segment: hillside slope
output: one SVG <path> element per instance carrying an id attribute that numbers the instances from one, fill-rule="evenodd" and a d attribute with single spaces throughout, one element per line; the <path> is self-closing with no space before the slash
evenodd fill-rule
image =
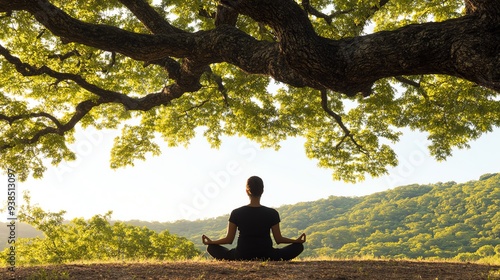
<path id="1" fill-rule="evenodd" d="M 448 258 L 457 257 L 464 260 L 470 260 L 495 255 L 500 256 L 500 174 L 484 174 L 479 180 L 458 184 L 454 182 L 404 186 L 362 197 L 332 197 L 315 201 L 283 206 L 278 208 L 282 219 L 282 230 L 286 236 L 296 236 L 305 231 L 309 236 L 303 256 L 322 256 L 349 257 L 367 255 L 378 257 L 438 258 Z M 180 221 L 173 223 L 157 223 L 158 229 L 165 228 L 173 233 L 186 236 L 203 250 L 200 235 L 206 234 L 215 238 L 224 236 L 227 224 L 228 215 L 217 218 L 197 221 Z"/>
<path id="2" fill-rule="evenodd" d="M 278 208 L 282 220 L 281 227 L 284 235 L 294 237 L 305 231 L 308 237 L 303 257 L 310 256 L 350 257 L 365 256 L 397 258 L 455 258 L 466 261 L 495 256 L 500 259 L 500 174 L 485 174 L 477 180 L 459 184 L 452 182 L 423 185 L 408 185 L 361 197 L 331 197 L 315 201 L 282 206 Z M 167 230 L 174 234 L 186 237 L 195 243 L 198 249 L 205 251 L 200 235 L 205 234 L 213 238 L 223 237 L 226 231 L 228 215 L 205 220 L 191 221 L 179 221 L 171 223 L 149 222 L 135 220 L 126 222 L 138 226 L 145 226 L 156 231 Z M 35 234 L 25 226 L 22 231 L 18 232 L 19 237 L 28 237 L 23 233 Z"/>

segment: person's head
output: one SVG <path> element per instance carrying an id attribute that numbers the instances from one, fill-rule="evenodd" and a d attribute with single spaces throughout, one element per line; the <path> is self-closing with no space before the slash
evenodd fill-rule
<path id="1" fill-rule="evenodd" d="M 246 188 L 248 195 L 255 197 L 261 197 L 262 194 L 264 190 L 264 185 L 263 181 L 260 177 L 256 176 L 251 176 L 253 177 L 248 178 L 246 186 Z"/>

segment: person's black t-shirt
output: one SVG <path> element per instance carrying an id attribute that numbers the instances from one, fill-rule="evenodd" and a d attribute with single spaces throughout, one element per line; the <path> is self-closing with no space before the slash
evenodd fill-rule
<path id="1" fill-rule="evenodd" d="M 239 233 L 236 250 L 241 257 L 259 257 L 266 256 L 271 249 L 273 244 L 270 235 L 270 228 L 280 222 L 279 213 L 274 209 L 263 206 L 257 207 L 243 206 L 232 211 L 229 220 L 237 226 Z"/>

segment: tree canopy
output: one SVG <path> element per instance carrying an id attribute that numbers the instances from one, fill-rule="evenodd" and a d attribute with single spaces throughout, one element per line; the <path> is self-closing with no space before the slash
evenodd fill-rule
<path id="1" fill-rule="evenodd" d="M 431 155 L 443 160 L 452 154 L 453 148 L 461 148 L 500 124 L 500 0 L 454 0 L 436 1 L 414 0 L 209 0 L 113 0 L 109 1 L 15 0 L 0 0 L 0 166 L 16 169 L 23 181 L 29 176 L 42 177 L 47 165 L 75 159 L 75 153 L 67 146 L 74 141 L 75 130 L 89 128 L 123 130 L 111 151 L 111 168 L 133 165 L 134 160 L 161 153 L 156 138 L 161 138 L 171 146 L 186 145 L 200 131 L 214 148 L 220 146 L 222 135 L 247 137 L 266 147 L 279 148 L 279 143 L 288 137 L 305 137 L 305 154 L 318 160 L 320 166 L 333 169 L 333 179 L 349 181 L 361 180 L 367 175 L 377 176 L 385 173 L 388 167 L 397 165 L 397 158 L 391 146 L 399 140 L 402 127 L 429 133 Z"/>

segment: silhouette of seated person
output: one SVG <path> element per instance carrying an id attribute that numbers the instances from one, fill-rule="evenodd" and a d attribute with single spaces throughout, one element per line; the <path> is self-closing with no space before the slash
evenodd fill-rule
<path id="1" fill-rule="evenodd" d="M 264 189 L 263 181 L 260 177 L 252 176 L 247 180 L 246 191 L 250 200 L 249 204 L 233 210 L 230 215 L 226 237 L 218 240 L 212 240 L 204 234 L 202 237 L 203 244 L 208 245 L 207 252 L 213 257 L 218 260 L 259 260 L 288 261 L 298 256 L 304 249 L 303 243 L 307 240 L 305 233 L 294 239 L 283 237 L 280 230 L 280 219 L 279 214 L 275 209 L 264 206 L 259 203 Z M 237 229 L 239 232 L 236 248 L 228 249 L 220 244 L 232 244 L 236 235 Z M 277 244 L 286 243 L 291 243 L 283 248 L 273 248 L 273 244 L 270 235 L 271 231 Z"/>

